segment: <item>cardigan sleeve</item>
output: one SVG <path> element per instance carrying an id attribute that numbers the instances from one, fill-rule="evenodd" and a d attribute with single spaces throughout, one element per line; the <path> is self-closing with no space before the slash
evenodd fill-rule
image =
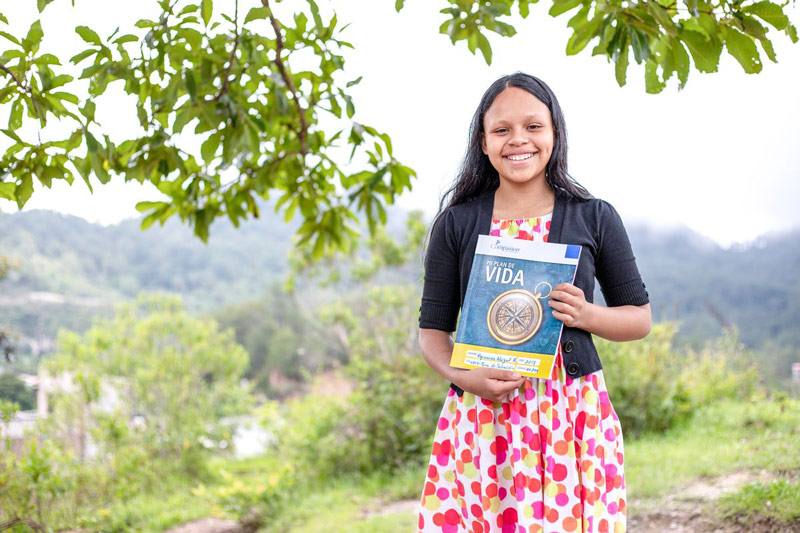
<path id="1" fill-rule="evenodd" d="M 637 267 L 628 236 L 621 219 L 616 210 L 606 202 L 601 202 L 600 218 L 599 222 L 600 232 L 600 239 L 595 268 L 596 275 L 607 305 L 611 307 L 625 305 L 643 306 L 649 302 L 649 297 Z"/>
<path id="2" fill-rule="evenodd" d="M 447 210 L 435 222 L 431 232 L 425 256 L 423 289 L 419 320 L 419 327 L 435 329 L 450 332 L 455 330 L 460 307 L 460 298 L 459 256 L 452 211 Z"/>

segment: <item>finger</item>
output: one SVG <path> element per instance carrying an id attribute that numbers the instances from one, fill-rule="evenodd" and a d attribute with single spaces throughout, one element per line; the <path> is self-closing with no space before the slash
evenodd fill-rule
<path id="1" fill-rule="evenodd" d="M 554 300 L 569 303 L 574 305 L 580 303 L 583 299 L 583 294 L 578 295 L 571 292 L 563 291 L 553 291 L 551 294 L 551 301 Z"/>
<path id="2" fill-rule="evenodd" d="M 492 369 L 489 374 L 489 377 L 496 380 L 504 382 L 509 381 L 515 381 L 520 379 L 521 375 L 515 372 L 507 370 L 500 370 Z"/>
<path id="3" fill-rule="evenodd" d="M 577 295 L 583 292 L 580 288 L 572 284 L 568 283 L 560 283 L 553 289 L 557 291 L 562 291 Z"/>
<path id="4" fill-rule="evenodd" d="M 562 302 L 558 302 L 550 301 L 549 306 L 554 310 L 566 314 L 575 314 L 576 311 L 575 307 L 568 303 Z"/>
<path id="5" fill-rule="evenodd" d="M 553 315 L 556 319 L 561 321 L 562 322 L 566 325 L 570 325 L 573 321 L 574 320 L 572 316 L 568 314 L 557 311 L 553 311 Z"/>

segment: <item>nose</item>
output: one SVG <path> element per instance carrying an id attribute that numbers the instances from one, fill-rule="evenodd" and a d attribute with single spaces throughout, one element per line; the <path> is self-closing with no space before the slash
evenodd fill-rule
<path id="1" fill-rule="evenodd" d="M 509 144 L 516 146 L 525 145 L 528 141 L 528 140 L 521 130 L 515 130 L 513 135 L 511 139 L 509 140 Z"/>

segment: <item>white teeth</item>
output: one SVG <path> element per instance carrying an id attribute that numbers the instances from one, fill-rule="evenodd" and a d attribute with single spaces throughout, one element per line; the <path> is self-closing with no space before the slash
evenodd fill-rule
<path id="1" fill-rule="evenodd" d="M 527 154 L 509 155 L 505 157 L 513 161 L 520 161 L 525 160 L 533 156 L 533 154 L 531 153 L 525 153 Z"/>

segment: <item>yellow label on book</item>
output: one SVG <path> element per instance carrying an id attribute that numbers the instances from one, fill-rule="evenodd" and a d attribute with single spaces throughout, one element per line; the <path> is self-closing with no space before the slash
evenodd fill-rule
<path id="1" fill-rule="evenodd" d="M 549 354 L 545 354 L 503 350 L 484 346 L 456 343 L 452 355 L 450 365 L 454 367 L 469 369 L 474 368 L 492 368 L 516 372 L 524 376 L 550 379 L 555 356 Z"/>

